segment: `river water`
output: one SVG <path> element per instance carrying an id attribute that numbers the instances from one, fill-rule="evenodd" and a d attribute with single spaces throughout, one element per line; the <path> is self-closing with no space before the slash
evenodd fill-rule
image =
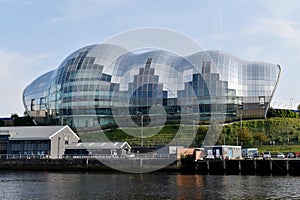
<path id="1" fill-rule="evenodd" d="M 0 171 L 0 199 L 45 199 L 49 200 L 70 199 L 140 199 L 144 200 L 151 199 L 213 199 L 300 199 L 300 177 L 284 176 L 240 176 L 188 175 L 160 173 L 142 174 L 102 173 L 78 173 L 74 172 L 70 173 L 54 172 L 12 172 Z"/>

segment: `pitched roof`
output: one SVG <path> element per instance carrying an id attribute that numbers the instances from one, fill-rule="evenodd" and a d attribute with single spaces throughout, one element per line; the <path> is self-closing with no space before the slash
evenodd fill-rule
<path id="1" fill-rule="evenodd" d="M 0 132 L 5 133 L 9 133 L 10 135 L 10 140 L 21 140 L 25 139 L 30 140 L 40 140 L 51 139 L 50 137 L 54 135 L 59 131 L 64 128 L 66 127 L 70 128 L 67 126 L 32 126 L 24 127 L 26 126 L 22 127 L 0 127 Z"/>
<path id="2" fill-rule="evenodd" d="M 123 147 L 131 149 L 130 145 L 126 142 L 84 142 L 82 143 L 73 143 L 66 147 L 66 149 L 90 149 L 88 150 L 95 149 L 119 149 L 123 148 Z"/>

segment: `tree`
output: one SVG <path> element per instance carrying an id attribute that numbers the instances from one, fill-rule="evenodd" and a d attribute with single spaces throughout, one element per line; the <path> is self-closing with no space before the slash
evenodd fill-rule
<path id="1" fill-rule="evenodd" d="M 194 140 L 194 144 L 193 145 L 197 147 L 201 146 L 203 141 L 204 140 L 208 130 L 208 127 L 203 126 L 199 126 L 197 129 L 197 133 Z"/>
<path id="2" fill-rule="evenodd" d="M 236 134 L 238 138 L 238 139 L 241 143 L 243 145 L 251 145 L 251 142 L 253 141 L 251 141 L 253 137 L 251 133 L 247 128 L 243 128 L 242 130 L 237 130 Z"/>
<path id="3" fill-rule="evenodd" d="M 12 112 L 11 117 L 13 120 L 19 118 L 19 117 L 17 113 L 13 113 Z"/>
<path id="4" fill-rule="evenodd" d="M 18 114 L 14 113 L 12 115 L 11 113 L 11 117 L 13 120 L 14 126 L 32 126 L 34 125 L 33 120 L 33 118 L 29 116 L 19 117 Z"/>
<path id="5" fill-rule="evenodd" d="M 258 142 L 258 145 L 261 146 L 262 146 L 262 143 L 268 141 L 268 138 L 264 132 L 259 132 L 255 134 L 254 133 L 253 139 Z"/>
<path id="6" fill-rule="evenodd" d="M 276 117 L 283 118 L 296 118 L 298 117 L 298 113 L 292 110 L 284 109 L 277 109 L 269 108 L 267 114 L 267 118 L 272 118 Z M 300 104 L 298 107 L 299 110 L 300 106 L 299 108 Z"/>

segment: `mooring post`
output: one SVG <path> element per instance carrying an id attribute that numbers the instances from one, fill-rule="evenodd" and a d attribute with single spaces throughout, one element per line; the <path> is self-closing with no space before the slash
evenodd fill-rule
<path id="1" fill-rule="evenodd" d="M 87 157 L 86 162 L 86 170 L 88 170 L 89 160 Z"/>
<path id="2" fill-rule="evenodd" d="M 141 157 L 140 159 L 140 172 L 142 172 L 143 166 L 143 161 Z"/>
<path id="3" fill-rule="evenodd" d="M 207 162 L 207 169 L 209 173 L 210 168 L 208 159 L 206 162 Z"/>

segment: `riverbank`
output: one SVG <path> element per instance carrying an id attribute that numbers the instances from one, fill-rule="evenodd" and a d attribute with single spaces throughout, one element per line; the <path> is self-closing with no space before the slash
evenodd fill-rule
<path id="1" fill-rule="evenodd" d="M 289 175 L 296 176 L 300 176 L 300 159 L 268 159 L 266 160 L 208 160 L 193 162 L 188 162 L 183 165 L 181 169 L 182 172 L 192 172 L 196 174 L 207 175 L 250 175 L 269 176 L 276 175 L 284 176 Z"/>
<path id="2" fill-rule="evenodd" d="M 280 175 L 285 176 L 287 175 L 300 176 L 300 159 L 284 159 L 262 160 L 207 160 L 195 162 L 191 160 L 186 160 L 181 163 L 174 162 L 167 166 L 157 169 L 153 167 L 153 160 L 145 159 L 119 159 L 109 161 L 110 162 L 114 162 L 114 165 L 107 165 L 109 160 L 102 161 L 97 159 L 86 158 L 84 159 L 14 159 L 0 160 L 0 170 L 20 170 L 43 171 L 78 171 L 87 172 L 91 171 L 104 172 L 124 172 L 128 171 L 128 167 L 136 169 L 131 171 L 132 172 L 139 173 L 139 168 L 143 171 L 147 171 L 151 172 L 152 167 L 158 172 L 178 172 L 184 174 L 218 175 L 265 175 L 263 176 Z M 118 168 L 108 167 L 111 166 L 116 166 L 115 163 L 119 163 Z M 157 160 L 157 164 L 161 161 Z M 125 167 L 122 170 L 122 165 Z"/>
<path id="3" fill-rule="evenodd" d="M 0 160 L 0 170 L 25 170 L 48 171 L 96 171 L 103 172 L 107 171 L 116 172 L 138 172 L 142 169 L 144 169 L 140 171 L 155 171 L 159 169 L 158 171 L 178 172 L 181 168 L 176 164 L 178 163 L 165 159 L 110 159 L 100 160 L 102 159 L 88 158 L 83 158 L 79 159 L 4 159 Z M 170 163 L 172 164 L 158 168 L 160 162 L 163 163 Z"/>

